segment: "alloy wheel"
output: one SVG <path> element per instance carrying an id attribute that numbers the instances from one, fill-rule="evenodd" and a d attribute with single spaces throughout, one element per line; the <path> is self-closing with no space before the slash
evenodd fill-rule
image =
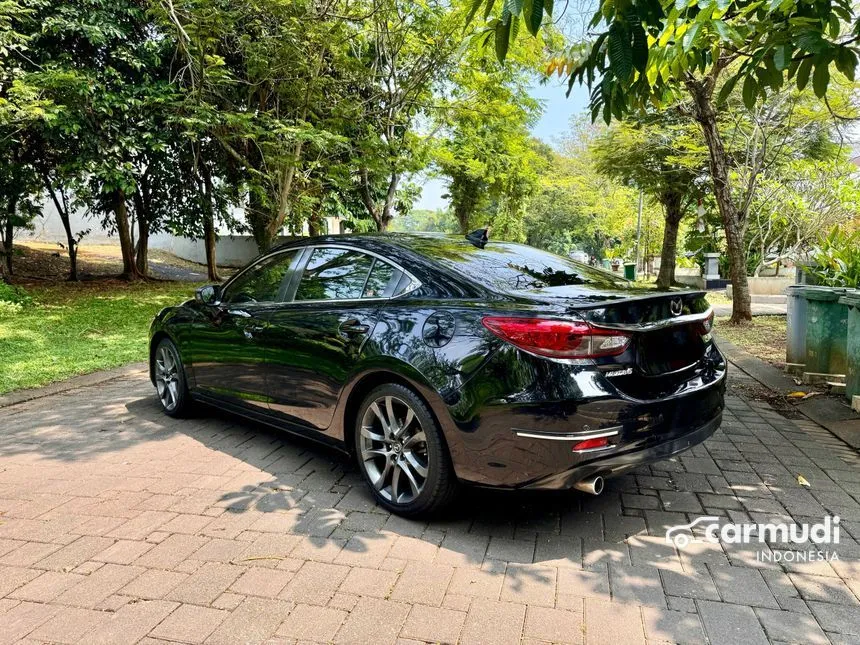
<path id="1" fill-rule="evenodd" d="M 429 465 L 426 434 L 410 405 L 398 397 L 387 395 L 374 400 L 367 408 L 361 422 L 359 444 L 363 466 L 372 484 L 383 498 L 395 504 L 408 504 L 414 501 L 423 490 L 427 480 Z"/>
<path id="2" fill-rule="evenodd" d="M 162 343 L 156 351 L 155 364 L 155 377 L 157 392 L 165 410 L 171 412 L 177 407 L 179 400 L 179 360 L 174 348 L 168 343 Z"/>

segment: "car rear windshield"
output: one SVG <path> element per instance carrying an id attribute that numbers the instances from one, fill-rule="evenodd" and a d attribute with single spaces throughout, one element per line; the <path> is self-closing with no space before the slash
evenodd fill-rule
<path id="1" fill-rule="evenodd" d="M 630 286 L 624 279 L 617 278 L 610 273 L 536 248 L 520 244 L 490 241 L 486 248 L 481 249 L 464 240 L 442 237 L 429 237 L 409 242 L 412 248 L 460 274 L 500 291 L 515 291 L 541 289 L 564 286 L 588 285 L 593 287 L 621 289 Z"/>

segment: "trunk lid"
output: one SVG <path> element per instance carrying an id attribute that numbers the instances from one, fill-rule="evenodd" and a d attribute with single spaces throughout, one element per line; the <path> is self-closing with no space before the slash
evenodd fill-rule
<path id="1" fill-rule="evenodd" d="M 619 330 L 629 334 L 632 339 L 627 351 L 620 355 L 596 360 L 598 366 L 620 391 L 639 399 L 653 399 L 668 395 L 693 378 L 707 361 L 712 342 L 710 331 L 712 311 L 703 291 L 656 292 L 652 290 L 632 289 L 627 292 L 576 293 L 569 297 L 562 288 L 541 290 L 544 299 L 585 320 L 595 327 Z"/>

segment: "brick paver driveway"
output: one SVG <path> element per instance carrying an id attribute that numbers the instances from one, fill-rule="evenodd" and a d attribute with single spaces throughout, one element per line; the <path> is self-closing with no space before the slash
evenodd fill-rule
<path id="1" fill-rule="evenodd" d="M 860 472 L 857 455 L 823 430 L 732 398 L 723 430 L 696 450 L 615 481 L 598 499 L 575 493 L 529 495 L 471 491 L 448 520 L 429 523 L 406 521 L 376 508 L 353 468 L 328 451 L 211 411 L 191 420 L 175 421 L 162 415 L 147 379 L 140 375 L 0 409 L 0 641 L 100 643 L 172 641 L 218 643 L 318 641 L 353 642 L 567 643 L 708 642 L 858 642 L 860 638 L 860 550 Z M 779 563 L 756 559 L 761 546 L 694 544 L 680 551 L 664 542 L 665 527 L 687 522 L 704 513 L 738 521 L 785 519 L 820 523 L 827 512 L 842 516 L 839 562 Z M 810 489 L 798 485 L 798 473 L 811 483 Z"/>

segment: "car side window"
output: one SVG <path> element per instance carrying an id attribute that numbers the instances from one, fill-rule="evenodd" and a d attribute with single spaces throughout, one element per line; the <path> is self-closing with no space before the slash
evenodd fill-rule
<path id="1" fill-rule="evenodd" d="M 295 301 L 356 299 L 361 297 L 373 263 L 373 258 L 361 252 L 347 249 L 321 247 L 313 250 L 296 291 Z"/>
<path id="2" fill-rule="evenodd" d="M 257 303 L 274 302 L 279 300 L 281 285 L 296 255 L 296 251 L 289 251 L 268 257 L 245 271 L 226 287 L 221 302 L 228 304 Z"/>
<path id="3" fill-rule="evenodd" d="M 400 272 L 391 265 L 386 262 L 376 259 L 371 270 L 361 298 L 378 298 L 385 297 L 389 286 L 397 273 L 399 278 Z"/>

